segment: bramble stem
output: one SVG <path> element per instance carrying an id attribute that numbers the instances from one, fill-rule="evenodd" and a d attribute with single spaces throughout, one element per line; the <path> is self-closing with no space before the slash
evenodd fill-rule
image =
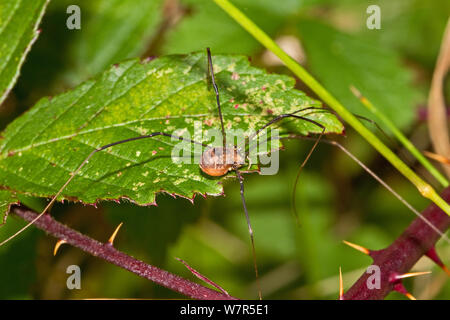
<path id="1" fill-rule="evenodd" d="M 44 231 L 61 240 L 65 240 L 70 244 L 92 255 L 100 258 L 175 291 L 195 299 L 237 299 L 223 293 L 202 286 L 140 261 L 117 250 L 108 243 L 101 243 L 82 234 L 54 220 L 50 215 L 46 214 L 36 221 L 34 225 Z M 416 218 L 395 242 L 385 249 L 374 251 L 370 250 L 370 256 L 374 259 L 373 263 L 379 266 L 382 273 L 381 276 L 380 289 L 367 289 L 367 278 L 371 275 L 365 272 L 361 277 L 344 295 L 344 299 L 348 300 L 355 299 L 382 299 L 394 288 L 389 280 L 390 273 L 402 274 L 408 271 L 425 253 L 431 251 L 440 236 L 420 218 Z M 437 206 L 432 204 L 421 214 L 444 233 L 450 226 L 450 218 L 440 210 Z M 38 214 L 21 206 L 14 206 L 12 212 L 27 221 L 32 221 Z M 443 198 L 450 202 L 450 186 L 442 192 Z"/>
<path id="2" fill-rule="evenodd" d="M 69 244 L 82 250 L 92 255 L 100 258 L 167 288 L 194 299 L 209 300 L 234 300 L 236 298 L 214 290 L 205 287 L 153 266 L 147 264 L 116 249 L 108 242 L 102 243 L 78 232 L 54 220 L 49 214 L 45 214 L 33 223 L 35 226 L 44 231 L 61 240 L 65 240 Z M 27 221 L 31 221 L 37 217 L 37 213 L 21 206 L 14 206 L 12 212 Z"/>
<path id="3" fill-rule="evenodd" d="M 384 249 L 380 250 L 370 251 L 369 255 L 374 259 L 372 265 L 378 266 L 381 272 L 380 277 L 380 285 L 378 289 L 368 289 L 367 283 L 371 274 L 366 272 L 358 280 L 344 295 L 344 300 L 364 300 L 383 299 L 393 290 L 394 284 L 390 280 L 390 275 L 395 274 L 403 274 L 409 271 L 423 255 L 433 248 L 435 244 L 439 239 L 439 235 L 427 225 L 423 220 L 416 218 L 408 227 L 391 245 Z M 422 212 L 423 216 L 444 233 L 450 226 L 450 218 L 446 215 L 436 205 L 432 204 Z M 442 197 L 450 202 L 450 187 L 447 187 L 442 193 Z"/>
<path id="4" fill-rule="evenodd" d="M 411 169 L 393 152 L 369 130 L 331 94 L 313 77 L 300 65 L 286 53 L 263 31 L 252 21 L 236 7 L 227 0 L 212 0 L 219 6 L 266 48 L 276 54 L 285 65 L 329 106 L 337 112 L 341 118 L 349 124 L 380 153 L 401 173 L 411 182 L 412 182 L 423 196 L 431 200 L 443 210 L 446 214 L 450 216 L 450 205 L 442 199 L 432 187 L 422 179 Z"/>

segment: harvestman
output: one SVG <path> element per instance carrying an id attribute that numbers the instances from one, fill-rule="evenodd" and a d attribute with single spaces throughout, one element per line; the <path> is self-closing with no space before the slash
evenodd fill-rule
<path id="1" fill-rule="evenodd" d="M 48 212 L 58 197 L 72 180 L 89 161 L 95 153 L 99 152 L 117 145 L 133 141 L 160 136 L 167 137 L 200 145 L 207 148 L 201 155 L 199 166 L 202 171 L 207 175 L 213 177 L 218 177 L 226 175 L 229 171 L 234 171 L 240 184 L 240 192 L 251 241 L 254 265 L 256 278 L 258 278 L 253 230 L 250 221 L 244 195 L 244 189 L 243 178 L 239 169 L 245 162 L 249 155 L 250 149 L 243 152 L 238 146 L 227 144 L 218 88 L 216 84 L 210 48 L 207 48 L 208 68 L 208 73 L 211 77 L 211 81 L 215 92 L 218 111 L 220 120 L 223 143 L 221 147 L 211 147 L 205 144 L 179 136 L 164 132 L 156 132 L 149 134 L 118 141 L 105 145 L 94 150 L 89 154 L 74 172 L 72 172 L 70 177 L 53 197 L 41 213 L 24 227 L 0 244 L 1 245 L 9 241 L 27 228 L 40 218 L 44 214 Z M 317 145 L 318 141 L 325 131 L 325 127 L 320 123 L 297 114 L 297 113 L 311 109 L 316 109 L 325 110 L 320 108 L 312 107 L 308 107 L 296 111 L 292 113 L 279 115 L 257 130 L 253 135 L 245 137 L 246 144 L 256 138 L 265 129 L 271 125 L 285 118 L 289 117 L 299 119 L 310 122 L 321 129 L 321 133 L 319 137 L 309 153 L 307 159 Z"/>
<path id="2" fill-rule="evenodd" d="M 249 154 L 252 149 L 242 151 L 239 146 L 227 144 L 218 88 L 216 84 L 210 49 L 207 47 L 208 70 L 215 93 L 221 127 L 222 141 L 222 146 L 218 147 L 212 147 L 206 144 L 168 133 L 162 132 L 156 132 L 146 135 L 139 136 L 114 142 L 95 149 L 89 154 L 54 196 L 41 213 L 24 227 L 8 238 L 0 243 L 0 246 L 11 240 L 30 226 L 49 210 L 67 186 L 80 171 L 89 161 L 95 153 L 99 152 L 117 145 L 129 142 L 158 136 L 162 136 L 200 145 L 207 148 L 201 155 L 199 166 L 202 171 L 209 176 L 214 177 L 218 177 L 226 175 L 229 171 L 234 171 L 239 182 L 240 186 L 240 193 L 246 219 L 251 242 L 254 267 L 256 278 L 258 280 L 258 270 L 257 266 L 253 231 L 250 220 L 245 200 L 243 178 L 241 174 L 240 169 L 245 162 L 245 159 L 249 159 Z M 321 129 L 320 133 L 300 167 L 301 170 L 318 144 L 325 131 L 325 127 L 317 121 L 304 117 L 309 114 L 325 112 L 334 113 L 324 108 L 311 107 L 307 107 L 294 112 L 280 115 L 275 117 L 251 135 L 245 137 L 245 142 L 251 142 L 265 129 L 271 125 L 280 121 L 286 118 L 291 118 L 300 119 L 309 122 Z M 390 187 L 357 159 L 347 150 L 335 141 L 324 141 L 332 144 L 340 148 L 345 152 L 362 167 L 409 208 L 427 222 L 436 232 L 445 237 L 437 228 L 424 218 Z M 291 136 L 278 139 L 294 139 L 299 138 L 299 136 Z M 311 110 L 309 113 L 300 115 L 296 114 L 307 110 Z M 300 170 L 296 178 L 296 185 L 299 176 Z M 261 299 L 261 290 L 258 291 L 259 296 Z"/>

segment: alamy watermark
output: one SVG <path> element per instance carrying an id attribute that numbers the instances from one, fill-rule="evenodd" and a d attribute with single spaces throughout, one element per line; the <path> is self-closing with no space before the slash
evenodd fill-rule
<path id="1" fill-rule="evenodd" d="M 77 289 L 81 289 L 81 270 L 79 266 L 77 265 L 69 265 L 66 270 L 66 273 L 71 275 L 67 278 L 66 283 L 66 285 L 69 290 Z"/>
<path id="2" fill-rule="evenodd" d="M 367 28 L 371 30 L 376 29 L 381 29 L 381 10 L 379 6 L 377 5 L 371 5 L 367 7 L 366 12 L 369 15 L 366 21 L 366 24 Z"/>
<path id="3" fill-rule="evenodd" d="M 368 278 L 367 277 L 366 284 L 367 288 L 371 290 L 376 289 L 380 289 L 381 287 L 381 271 L 379 266 L 375 265 L 371 265 L 367 268 L 366 273 L 371 274 Z"/>
<path id="4" fill-rule="evenodd" d="M 77 30 L 81 29 L 81 10 L 79 6 L 77 5 L 69 5 L 66 10 L 66 13 L 70 15 L 66 18 L 66 25 L 69 30 L 72 30 L 77 29 Z"/>

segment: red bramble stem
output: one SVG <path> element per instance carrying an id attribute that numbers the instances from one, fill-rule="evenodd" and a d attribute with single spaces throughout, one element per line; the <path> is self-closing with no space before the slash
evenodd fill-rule
<path id="1" fill-rule="evenodd" d="M 187 280 L 168 272 L 147 264 L 116 249 L 109 243 L 102 243 L 78 232 L 54 220 L 49 214 L 45 214 L 34 223 L 36 227 L 45 231 L 55 237 L 66 241 L 70 244 L 94 256 L 98 257 L 158 284 L 187 296 L 195 299 L 218 300 L 230 300 L 236 298 L 214 290 L 205 287 Z M 16 206 L 12 209 L 14 213 L 27 221 L 32 221 L 38 214 L 22 206 Z"/>
<path id="2" fill-rule="evenodd" d="M 383 299 L 393 290 L 398 291 L 402 289 L 398 282 L 392 281 L 392 275 L 399 274 L 403 274 L 409 271 L 422 256 L 433 252 L 435 243 L 438 241 L 440 236 L 433 230 L 420 218 L 416 218 L 400 236 L 391 245 L 384 249 L 380 250 L 370 251 L 370 255 L 373 259 L 373 264 L 379 267 L 381 272 L 380 276 L 381 280 L 379 289 L 369 289 L 367 285 L 368 278 L 373 274 L 365 272 L 359 279 L 344 295 L 344 300 L 378 300 Z M 422 212 L 423 216 L 444 233 L 450 226 L 450 217 L 434 204 L 432 204 Z M 450 187 L 448 187 L 440 194 L 445 201 L 450 202 Z"/>
<path id="3" fill-rule="evenodd" d="M 409 271 L 422 256 L 426 255 L 447 271 L 444 265 L 438 257 L 433 246 L 439 239 L 439 235 L 420 218 L 416 218 L 400 236 L 387 248 L 380 250 L 369 250 L 368 254 L 373 258 L 373 265 L 377 265 L 380 269 L 380 289 L 368 289 L 367 282 L 372 274 L 364 273 L 359 279 L 343 296 L 343 300 L 383 300 L 392 290 L 408 294 L 401 282 L 394 279 L 396 275 L 401 275 Z M 218 299 L 227 300 L 236 298 L 189 281 L 168 272 L 147 264 L 115 249 L 111 244 L 99 242 L 80 233 L 54 220 L 50 215 L 46 214 L 36 221 L 35 225 L 53 236 L 70 244 L 94 256 L 98 257 L 172 290 L 195 299 Z M 450 217 L 433 203 L 421 214 L 444 233 L 450 226 Z M 12 211 L 26 221 L 32 221 L 38 214 L 22 206 L 15 206 Z M 450 203 L 450 186 L 441 193 L 443 199 Z"/>

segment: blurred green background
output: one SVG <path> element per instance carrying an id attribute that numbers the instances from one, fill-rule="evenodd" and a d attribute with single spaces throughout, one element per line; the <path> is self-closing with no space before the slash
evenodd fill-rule
<path id="1" fill-rule="evenodd" d="M 336 299 L 338 295 L 338 272 L 341 265 L 344 275 L 344 285 L 347 289 L 372 261 L 368 257 L 342 244 L 344 239 L 375 250 L 390 245 L 415 216 L 343 153 L 331 146 L 319 145 L 302 173 L 296 194 L 301 226 L 296 226 L 291 207 L 291 196 L 296 172 L 311 146 L 311 142 L 289 141 L 280 155 L 280 172 L 273 176 L 245 175 L 247 205 L 255 233 L 256 249 L 263 295 L 267 299 Z M 236 0 L 232 1 L 297 59 L 352 111 L 372 118 L 348 89 L 349 84 L 355 85 L 394 121 L 420 150 L 430 148 L 425 110 L 428 89 L 444 28 L 450 13 L 450 1 L 399 0 L 395 1 L 329 0 Z M 52 0 L 41 24 L 42 33 L 30 52 L 14 90 L 0 109 L 0 125 L 1 129 L 42 97 L 58 94 L 102 71 L 109 65 L 131 57 L 144 57 L 204 50 L 208 45 L 214 53 L 238 53 L 250 56 L 252 63 L 273 72 L 291 74 L 210 0 Z M 56 219 L 100 241 L 106 241 L 118 223 L 125 222 L 115 242 L 117 248 L 146 262 L 194 281 L 198 281 L 175 257 L 183 259 L 194 268 L 238 298 L 257 298 L 250 243 L 237 182 L 230 179 L 225 186 L 225 196 L 205 199 L 198 195 L 194 202 L 161 194 L 157 197 L 158 206 L 140 207 L 127 203 L 102 203 L 96 208 L 79 204 L 58 204 L 51 210 Z M 56 258 L 51 254 L 56 240 L 31 227 L 26 233 L 0 250 L 0 298 L 39 299 L 102 298 L 181 298 L 177 294 L 69 246 L 62 246 Z M 351 129 L 347 128 L 345 137 L 335 137 L 416 207 L 420 211 L 428 204 L 411 185 Z M 450 299 L 450 283 L 444 273 L 427 260 L 421 259 L 414 270 L 433 270 L 432 274 L 404 282 L 409 291 L 419 299 Z M 82 290 L 67 290 L 65 269 L 72 264 L 80 265 L 82 272 Z M 396 142 L 385 140 L 402 158 L 436 187 L 437 183 Z M 66 7 L 75 3 L 81 7 L 81 30 L 68 30 Z M 366 7 L 375 3 L 381 7 L 381 30 L 368 30 Z M 25 223 L 11 215 L 1 234 L 9 234 Z M 440 241 L 438 251 L 445 262 L 450 263 L 450 246 Z M 45 203 L 42 199 L 23 198 L 22 202 L 38 210 Z M 392 293 L 388 299 L 405 299 L 400 294 Z M 446 83 L 446 96 L 450 99 L 450 84 Z M 314 97 L 302 84 L 297 87 Z"/>

